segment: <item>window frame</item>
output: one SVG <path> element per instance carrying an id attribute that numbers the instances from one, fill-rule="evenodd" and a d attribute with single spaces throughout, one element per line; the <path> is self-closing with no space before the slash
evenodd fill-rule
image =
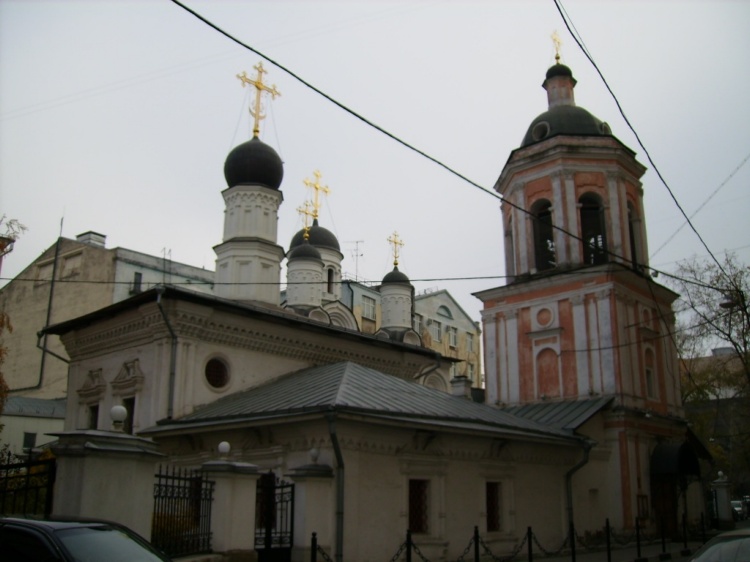
<path id="1" fill-rule="evenodd" d="M 362 295 L 362 317 L 369 320 L 376 320 L 376 299 L 366 295 Z"/>

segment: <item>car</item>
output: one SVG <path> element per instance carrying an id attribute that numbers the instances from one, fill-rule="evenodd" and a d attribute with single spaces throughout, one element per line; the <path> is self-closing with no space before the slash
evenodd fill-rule
<path id="1" fill-rule="evenodd" d="M 743 528 L 723 533 L 711 539 L 702 547 L 694 553 L 692 558 L 690 558 L 690 562 L 747 562 L 750 558 L 750 528 Z"/>
<path id="2" fill-rule="evenodd" d="M 738 500 L 731 501 L 731 506 L 733 510 L 734 520 L 742 520 L 746 519 L 745 510 L 744 512 L 742 501 Z"/>
<path id="3" fill-rule="evenodd" d="M 79 520 L 51 519 L 39 520 L 7 517 L 0 519 L 0 551 L 2 560 L 12 562 L 170 562 L 170 559 L 133 531 L 122 525 L 112 522 L 100 520 Z"/>

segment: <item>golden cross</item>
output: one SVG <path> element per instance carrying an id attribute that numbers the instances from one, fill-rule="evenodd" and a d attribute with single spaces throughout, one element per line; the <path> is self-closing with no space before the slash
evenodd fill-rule
<path id="1" fill-rule="evenodd" d="M 395 231 L 387 240 L 393 247 L 392 252 L 393 250 L 394 262 L 394 266 L 398 266 L 398 259 L 400 251 L 400 248 L 404 246 L 405 244 L 399 237 L 397 232 Z"/>
<path id="2" fill-rule="evenodd" d="M 309 200 L 305 200 L 302 207 L 296 208 L 299 214 L 303 215 L 304 227 L 304 238 L 305 240 L 309 239 L 309 232 L 310 226 L 308 222 L 309 218 L 315 214 L 311 210 L 312 204 Z"/>
<path id="3" fill-rule="evenodd" d="M 276 89 L 276 85 L 269 86 L 263 82 L 263 74 L 267 73 L 261 62 L 253 67 L 258 73 L 255 79 L 250 78 L 244 71 L 236 77 L 241 80 L 243 88 L 248 84 L 256 88 L 254 107 L 250 109 L 250 113 L 254 118 L 253 136 L 256 137 L 259 135 L 259 121 L 265 118 L 265 115 L 261 113 L 261 96 L 263 92 L 269 93 L 274 100 L 276 96 L 282 95 Z"/>
<path id="4" fill-rule="evenodd" d="M 560 52 L 562 44 L 562 40 L 556 30 L 552 33 L 551 37 L 555 50 L 555 58 L 556 64 L 560 64 L 560 59 L 561 57 Z"/>
<path id="5" fill-rule="evenodd" d="M 309 188 L 314 189 L 313 210 L 313 218 L 317 219 L 319 215 L 319 211 L 321 204 L 319 200 L 319 195 L 321 191 L 327 195 L 330 193 L 330 189 L 326 186 L 321 185 L 320 182 L 322 175 L 320 171 L 316 170 L 312 174 L 316 177 L 314 182 L 306 178 L 303 183 Z"/>

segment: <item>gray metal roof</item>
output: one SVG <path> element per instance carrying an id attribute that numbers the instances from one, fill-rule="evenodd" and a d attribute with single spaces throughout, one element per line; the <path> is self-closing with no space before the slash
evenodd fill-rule
<path id="1" fill-rule="evenodd" d="M 571 438 L 570 432 L 541 425 L 534 421 L 521 418 L 488 405 L 476 403 L 469 399 L 458 397 L 408 381 L 350 362 L 342 362 L 323 366 L 310 368 L 288 374 L 268 383 L 222 398 L 178 420 L 172 420 L 163 424 L 172 427 L 176 425 L 204 425 L 208 422 L 229 422 L 328 411 L 344 412 L 401 422 L 412 421 L 462 429 L 501 431 L 518 435 L 558 438 Z"/>
<path id="2" fill-rule="evenodd" d="M 504 411 L 524 419 L 533 421 L 552 428 L 574 431 L 613 400 L 613 397 L 599 397 L 601 398 L 554 402 L 545 402 L 504 408 Z"/>
<path id="3" fill-rule="evenodd" d="M 5 404 L 3 411 L 3 415 L 64 419 L 66 410 L 66 399 L 44 399 L 20 396 L 9 396 Z"/>

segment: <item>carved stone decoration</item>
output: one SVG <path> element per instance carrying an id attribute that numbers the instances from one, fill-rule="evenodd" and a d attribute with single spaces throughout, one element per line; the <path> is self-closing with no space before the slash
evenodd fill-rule
<path id="1" fill-rule="evenodd" d="M 79 396 L 79 402 L 85 404 L 94 404 L 99 402 L 104 395 L 106 387 L 106 384 L 102 375 L 102 369 L 96 369 L 88 372 L 85 382 L 77 392 Z"/>
<path id="2" fill-rule="evenodd" d="M 112 382 L 113 394 L 123 396 L 121 395 L 131 396 L 140 391 L 143 385 L 144 375 L 140 368 L 138 358 L 132 361 L 124 363 L 118 374 Z"/>

